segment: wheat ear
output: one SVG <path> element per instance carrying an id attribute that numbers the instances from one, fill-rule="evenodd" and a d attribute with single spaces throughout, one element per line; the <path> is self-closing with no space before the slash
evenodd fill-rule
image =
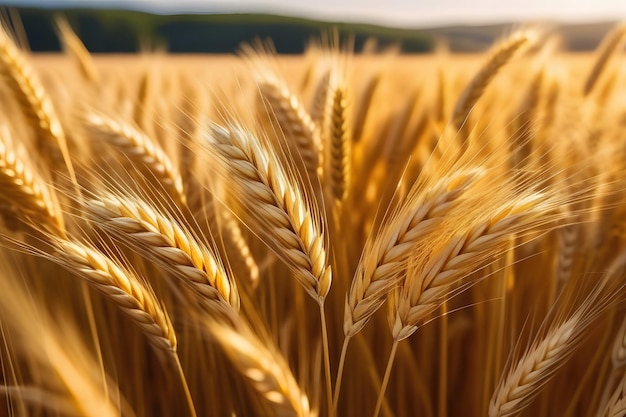
<path id="1" fill-rule="evenodd" d="M 362 92 L 356 105 L 357 109 L 354 115 L 353 130 L 351 135 L 354 142 L 359 142 L 362 138 L 364 130 L 368 117 L 369 112 L 372 107 L 373 98 L 377 88 L 380 84 L 381 76 L 379 72 L 369 78 Z"/>
<path id="2" fill-rule="evenodd" d="M 227 209 L 219 211 L 224 220 L 224 227 L 229 236 L 229 240 L 234 246 L 243 260 L 248 271 L 248 277 L 253 288 L 257 288 L 259 281 L 259 268 L 256 261 L 253 256 L 247 241 L 244 236 L 238 221 L 232 213 Z"/>
<path id="3" fill-rule="evenodd" d="M 580 340 L 598 315 L 610 306 L 623 289 L 620 285 L 626 263 L 626 255 L 623 253 L 615 259 L 597 285 L 587 297 L 570 316 L 550 326 L 543 337 L 537 338 L 528 349 L 509 371 L 504 373 L 490 401 L 489 412 L 489 417 L 501 417 L 519 414 L 524 408 L 528 406 L 539 393 L 541 389 L 573 353 L 580 344 Z"/>
<path id="4" fill-rule="evenodd" d="M 607 403 L 600 412 L 597 413 L 597 417 L 622 417 L 626 415 L 626 373 L 624 375 Z"/>
<path id="5" fill-rule="evenodd" d="M 626 317 L 625 317 L 615 339 L 612 352 L 612 358 L 613 366 L 616 368 L 624 367 L 626 364 Z"/>
<path id="6" fill-rule="evenodd" d="M 21 219 L 29 224 L 35 224 L 57 235 L 64 230 L 64 222 L 62 214 L 52 197 L 46 184 L 41 177 L 18 157 L 7 139 L 8 131 L 4 129 L 0 133 L 0 191 L 0 199 L 3 203 L 0 207 L 0 211 L 4 214 L 6 219 Z"/>
<path id="7" fill-rule="evenodd" d="M 494 48 L 490 54 L 488 60 L 476 75 L 472 79 L 461 94 L 455 106 L 450 120 L 452 125 L 458 130 L 465 121 L 474 106 L 483 94 L 485 90 L 492 80 L 497 74 L 511 59 L 521 48 L 531 42 L 533 38 L 532 34 L 527 31 L 521 31 L 515 33 Z"/>
<path id="8" fill-rule="evenodd" d="M 626 37 L 626 24 L 621 24 L 617 26 L 606 35 L 598 49 L 598 56 L 595 61 L 593 66 L 586 79 L 583 89 L 583 94 L 586 96 L 591 93 L 611 59 L 622 45 Z"/>
<path id="9" fill-rule="evenodd" d="M 169 355 L 175 354 L 177 343 L 175 332 L 168 316 L 161 306 L 152 292 L 148 290 L 136 276 L 115 262 L 107 256 L 84 244 L 67 240 L 60 240 L 55 242 L 56 250 L 56 257 L 52 259 L 66 268 L 72 273 L 78 275 L 112 301 L 137 324 L 152 345 L 159 351 L 165 352 Z"/>
<path id="10" fill-rule="evenodd" d="M 550 330 L 545 338 L 539 341 L 531 348 L 508 374 L 506 379 L 502 382 L 491 401 L 489 411 L 489 417 L 516 415 L 529 403 L 538 392 L 540 387 L 545 383 L 550 374 L 554 373 L 563 362 L 571 353 L 576 341 L 580 335 L 580 315 L 576 315 Z"/>
<path id="11" fill-rule="evenodd" d="M 241 327 L 239 331 L 235 331 L 228 327 L 211 325 L 211 333 L 217 340 L 231 362 L 239 372 L 247 378 L 255 389 L 259 393 L 272 404 L 274 410 L 278 416 L 293 416 L 304 417 L 310 414 L 308 398 L 301 391 L 287 364 L 280 354 L 276 353 L 266 344 L 260 341 L 249 329 Z"/>
<path id="12" fill-rule="evenodd" d="M 37 139 L 37 147 L 44 156 L 51 155 L 45 148 L 59 149 L 72 182 L 77 185 L 76 178 L 63 128 L 51 101 L 34 71 L 18 48 L 6 32 L 4 28 L 0 27 L 0 70 L 17 100 L 24 115 L 35 130 Z M 48 162 L 54 167 L 53 161 L 49 158 Z"/>
<path id="13" fill-rule="evenodd" d="M 558 250 L 556 258 L 556 268 L 555 273 L 558 287 L 562 288 L 571 275 L 575 259 L 576 251 L 579 248 L 578 241 L 580 237 L 580 226 L 577 224 L 570 224 L 558 229 L 557 234 L 557 241 L 556 245 Z"/>
<path id="14" fill-rule="evenodd" d="M 75 59 L 79 66 L 81 73 L 86 80 L 94 85 L 98 85 L 100 81 L 100 75 L 98 72 L 89 52 L 80 39 L 74 32 L 65 18 L 61 17 L 57 17 L 55 21 L 61 42 L 64 50 L 70 53 Z"/>
<path id="15" fill-rule="evenodd" d="M 544 194 L 532 194 L 507 203 L 488 214 L 486 219 L 472 224 L 464 230 L 455 233 L 452 238 L 447 238 L 444 244 L 424 252 L 418 258 L 427 260 L 424 265 L 419 265 L 414 273 L 408 275 L 400 293 L 400 297 L 395 307 L 395 318 L 392 328 L 393 340 L 402 340 L 413 334 L 421 323 L 440 307 L 459 281 L 484 267 L 486 263 L 501 252 L 512 235 L 528 231 L 538 220 L 542 222 L 547 211 Z"/>
<path id="16" fill-rule="evenodd" d="M 137 162 L 144 166 L 154 177 L 159 180 L 170 193 L 181 202 L 185 203 L 186 199 L 183 187 L 182 177 L 160 145 L 155 142 L 134 125 L 124 121 L 119 121 L 100 112 L 90 111 L 83 115 L 84 122 L 94 140 L 104 141 L 116 147 L 133 162 Z"/>
<path id="17" fill-rule="evenodd" d="M 386 295 L 398 285 L 401 279 L 401 270 L 418 242 L 438 225 L 449 208 L 474 182 L 485 173 L 482 169 L 462 170 L 440 180 L 429 188 L 410 196 L 402 209 L 386 224 L 377 237 L 367 243 L 353 279 L 346 301 L 343 327 L 346 336 L 351 337 L 360 331 L 371 317 L 385 301 Z"/>
<path id="18" fill-rule="evenodd" d="M 330 182 L 332 193 L 336 200 L 341 201 L 345 200 L 349 191 L 351 168 L 351 154 L 352 140 L 350 136 L 351 132 L 348 117 L 348 110 L 349 106 L 347 96 L 347 89 L 345 85 L 339 81 L 335 80 L 331 85 L 330 92 L 330 102 L 327 109 L 328 113 L 326 119 L 328 124 L 326 137 L 328 149 L 328 175 Z"/>
<path id="19" fill-rule="evenodd" d="M 194 238 L 192 233 L 180 225 L 171 217 L 159 212 L 144 201 L 108 194 L 89 200 L 85 203 L 89 216 L 102 228 L 117 238 L 130 244 L 145 254 L 155 258 L 166 271 L 182 279 L 197 292 L 204 297 L 204 301 L 211 302 L 217 310 L 222 311 L 225 303 L 236 313 L 239 309 L 239 295 L 234 282 L 228 275 L 220 259 L 213 250 Z"/>
<path id="20" fill-rule="evenodd" d="M 322 147 L 319 130 L 296 96 L 291 93 L 286 85 L 276 77 L 268 75 L 259 81 L 258 87 L 262 97 L 266 100 L 284 135 L 288 145 L 293 152 L 301 157 L 307 174 L 313 183 L 320 174 L 322 163 Z"/>
<path id="21" fill-rule="evenodd" d="M 234 186 L 237 191 L 233 196 L 240 199 L 246 206 L 254 206 L 254 215 L 263 235 L 267 238 L 266 242 L 286 263 L 295 273 L 297 279 L 309 294 L 321 304 L 328 293 L 333 278 L 326 251 L 323 219 L 314 202 L 308 199 L 293 177 L 288 174 L 271 150 L 252 133 L 237 126 L 232 126 L 228 129 L 217 126 L 211 126 L 209 142 L 221 158 L 220 162 L 235 179 Z"/>
<path id="22" fill-rule="evenodd" d="M 330 77 L 331 79 L 331 73 L 330 69 L 326 69 L 323 74 L 318 80 L 314 90 L 311 105 L 310 116 L 312 121 L 318 126 L 325 126 L 325 119 L 326 107 L 328 100 Z"/>

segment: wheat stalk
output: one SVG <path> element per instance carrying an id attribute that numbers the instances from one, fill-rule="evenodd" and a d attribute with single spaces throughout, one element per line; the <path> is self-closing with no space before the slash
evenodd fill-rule
<path id="1" fill-rule="evenodd" d="M 357 103 L 354 104 L 358 107 L 354 117 L 352 136 L 353 141 L 358 142 L 362 139 L 365 125 L 368 120 L 368 115 L 373 105 L 373 98 L 382 77 L 380 73 L 377 73 L 369 78 L 361 94 Z"/>
<path id="2" fill-rule="evenodd" d="M 571 353 L 581 332 L 580 327 L 581 315 L 577 314 L 550 330 L 544 339 L 539 341 L 530 349 L 507 375 L 506 379 L 500 384 L 490 403 L 489 410 L 489 417 L 517 415 L 533 399 L 539 389 Z"/>
<path id="3" fill-rule="evenodd" d="M 234 246 L 243 260 L 248 271 L 248 277 L 253 288 L 257 287 L 259 283 L 259 268 L 256 261 L 253 256 L 247 241 L 243 234 L 238 221 L 232 213 L 227 209 L 223 210 L 220 210 L 220 214 L 224 219 L 224 226 L 229 236 L 229 240 Z"/>
<path id="4" fill-rule="evenodd" d="M 331 76 L 331 69 L 325 69 L 323 74 L 318 80 L 313 93 L 310 110 L 310 119 L 318 126 L 325 126 L 325 116 L 329 93 L 329 89 Z"/>
<path id="5" fill-rule="evenodd" d="M 615 339 L 613 346 L 612 355 L 612 360 L 614 368 L 620 368 L 626 366 L 626 317 L 625 317 Z"/>

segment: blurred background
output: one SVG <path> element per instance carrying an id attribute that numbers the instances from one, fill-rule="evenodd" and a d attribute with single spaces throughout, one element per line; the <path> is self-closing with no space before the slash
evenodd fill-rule
<path id="1" fill-rule="evenodd" d="M 626 19 L 626 1 L 616 0 L 575 1 L 567 0 L 528 0 L 524 1 L 472 0 L 323 0 L 305 1 L 283 0 L 137 0 L 123 1 L 101 0 L 14 0 L 1 3 L 5 19 L 26 35 L 31 50 L 38 52 L 58 51 L 60 47 L 54 28 L 54 14 L 65 15 L 88 49 L 95 53 L 111 53 L 164 50 L 174 53 L 234 53 L 240 44 L 259 38 L 271 38 L 279 53 L 292 54 L 302 53 L 308 42 L 331 28 L 336 28 L 342 37 L 353 36 L 356 51 L 362 50 L 368 38 L 376 38 L 378 47 L 394 46 L 406 53 L 423 53 L 431 51 L 443 40 L 453 52 L 475 52 L 484 50 L 498 37 L 520 23 L 543 22 L 562 34 L 564 49 L 576 52 L 591 51 L 615 22 Z"/>

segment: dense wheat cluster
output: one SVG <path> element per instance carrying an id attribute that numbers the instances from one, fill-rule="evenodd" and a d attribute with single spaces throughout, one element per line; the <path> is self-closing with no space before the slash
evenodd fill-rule
<path id="1" fill-rule="evenodd" d="M 372 43 L 358 56 L 331 36 L 300 57 L 277 57 L 266 43 L 243 47 L 239 57 L 91 57 L 67 24 L 59 20 L 59 33 L 67 52 L 58 57 L 32 56 L 19 47 L 7 30 L 0 31 L 1 114 L 0 119 L 0 303 L 1 415 L 107 416 L 626 416 L 626 325 L 623 290 L 626 277 L 626 83 L 621 48 L 626 38 L 625 26 L 616 27 L 593 55 L 574 57 L 560 51 L 555 36 L 535 28 L 517 29 L 480 56 L 453 56 L 444 51 L 416 58 L 378 49 Z"/>

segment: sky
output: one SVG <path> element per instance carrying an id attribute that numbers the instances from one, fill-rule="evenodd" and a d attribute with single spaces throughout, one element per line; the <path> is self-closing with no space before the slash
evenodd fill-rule
<path id="1" fill-rule="evenodd" d="M 125 0 L 0 0 L 0 5 L 35 5 L 44 7 L 67 6 L 102 7 L 128 8 L 158 13 L 212 12 L 262 12 L 292 15 L 336 21 L 355 21 L 407 27 L 462 23 L 473 24 L 518 21 L 526 22 L 540 20 L 577 21 L 626 20 L 626 0 L 369 0 Z"/>

